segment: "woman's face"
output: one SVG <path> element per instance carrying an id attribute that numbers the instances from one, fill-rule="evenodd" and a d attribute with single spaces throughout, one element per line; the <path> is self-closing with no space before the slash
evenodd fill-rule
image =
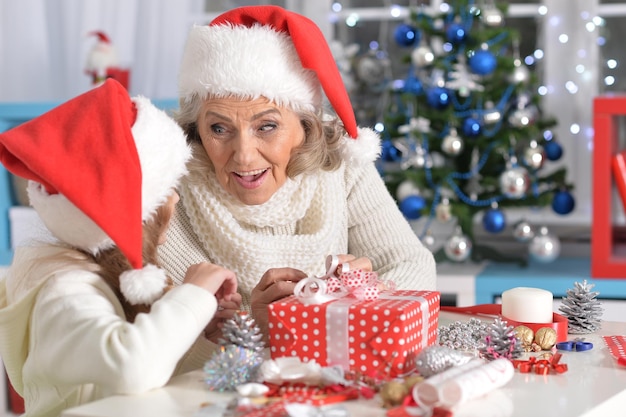
<path id="1" fill-rule="evenodd" d="M 244 101 L 233 98 L 209 98 L 204 103 L 198 118 L 198 130 L 204 148 L 214 167 L 218 181 L 227 192 L 246 205 L 258 205 L 267 202 L 278 189 L 286 182 L 287 176 L 286 170 L 293 150 L 304 142 L 305 133 L 299 118 L 294 112 L 286 108 L 276 106 L 264 98 Z"/>

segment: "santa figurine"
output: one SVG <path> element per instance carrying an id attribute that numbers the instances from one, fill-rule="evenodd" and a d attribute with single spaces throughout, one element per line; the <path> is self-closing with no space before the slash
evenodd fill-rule
<path id="1" fill-rule="evenodd" d="M 102 84 L 106 78 L 111 77 L 111 74 L 119 70 L 119 64 L 116 49 L 111 43 L 109 37 L 104 33 L 100 31 L 93 31 L 88 34 L 97 36 L 98 40 L 88 54 L 85 71 L 89 75 L 91 76 L 93 86 L 96 86 Z"/>

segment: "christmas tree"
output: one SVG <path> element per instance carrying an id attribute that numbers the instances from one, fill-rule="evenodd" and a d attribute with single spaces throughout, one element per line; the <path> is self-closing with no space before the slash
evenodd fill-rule
<path id="1" fill-rule="evenodd" d="M 524 64 L 519 52 L 519 33 L 505 25 L 507 4 L 466 0 L 450 0 L 435 11 L 422 8 L 411 11 L 410 20 L 395 26 L 394 40 L 407 49 L 408 74 L 391 84 L 384 117 L 383 146 L 381 169 L 389 189 L 397 199 L 401 210 L 407 219 L 428 218 L 419 236 L 429 246 L 430 230 L 434 223 L 457 222 L 453 232 L 435 255 L 438 261 L 448 260 L 457 261 L 490 259 L 526 263 L 526 256 L 505 254 L 475 240 L 474 219 L 478 215 L 482 220 L 481 226 L 490 234 L 499 234 L 509 226 L 518 242 L 529 243 L 529 254 L 540 261 L 550 262 L 559 254 L 559 241 L 543 226 L 537 229 L 522 218 L 515 226 L 507 224 L 506 209 L 519 207 L 540 208 L 550 206 L 557 214 L 566 215 L 572 211 L 575 204 L 564 168 L 550 170 L 546 166 L 562 157 L 562 148 L 550 129 L 558 123 L 541 109 L 538 76 Z"/>

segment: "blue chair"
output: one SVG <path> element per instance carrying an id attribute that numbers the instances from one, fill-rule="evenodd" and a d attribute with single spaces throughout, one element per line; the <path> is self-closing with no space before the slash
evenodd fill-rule
<path id="1" fill-rule="evenodd" d="M 11 247 L 9 213 L 9 209 L 13 206 L 18 205 L 17 194 L 13 187 L 12 175 L 0 164 L 0 266 L 10 264 L 13 256 L 13 252 Z M 54 102 L 0 102 L 0 132 L 3 132 L 40 115 L 52 109 L 60 103 Z M 175 99 L 156 99 L 152 101 L 154 105 L 164 110 L 169 111 L 178 108 L 178 101 Z"/>

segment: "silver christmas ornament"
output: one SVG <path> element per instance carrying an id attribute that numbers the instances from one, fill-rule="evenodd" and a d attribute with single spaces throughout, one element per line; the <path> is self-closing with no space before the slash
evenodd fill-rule
<path id="1" fill-rule="evenodd" d="M 360 58 L 357 63 L 356 70 L 357 77 L 371 87 L 381 86 L 384 82 L 387 75 L 387 71 L 390 66 L 389 60 L 376 54 L 374 51 Z"/>
<path id="2" fill-rule="evenodd" d="M 457 156 L 463 151 L 464 145 L 462 138 L 458 136 L 456 129 L 451 129 L 449 134 L 444 137 L 441 144 L 441 148 L 443 152 L 450 156 Z"/>
<path id="3" fill-rule="evenodd" d="M 470 361 L 474 356 L 462 352 L 450 347 L 433 345 L 422 350 L 416 358 L 416 369 L 421 376 L 425 378 L 435 375 L 455 366 L 460 366 Z"/>
<path id="4" fill-rule="evenodd" d="M 434 249 L 435 245 L 435 239 L 431 232 L 427 230 L 426 234 L 421 238 L 422 245 L 431 251 L 431 253 Z"/>
<path id="5" fill-rule="evenodd" d="M 531 225 L 525 220 L 522 220 L 515 224 L 514 228 L 513 233 L 514 238 L 519 242 L 525 243 L 530 241 L 535 235 L 534 231 Z"/>
<path id="6" fill-rule="evenodd" d="M 452 217 L 451 210 L 451 206 L 448 199 L 444 198 L 435 208 L 436 217 L 439 222 L 445 223 L 449 221 Z"/>
<path id="7" fill-rule="evenodd" d="M 503 25 L 504 19 L 503 13 L 495 6 L 491 6 L 484 9 L 481 14 L 481 18 L 484 24 L 491 27 L 498 27 Z"/>
<path id="8" fill-rule="evenodd" d="M 508 168 L 500 175 L 499 179 L 500 191 L 507 197 L 513 199 L 519 199 L 525 196 L 529 188 L 530 180 L 528 172 L 524 167 L 518 166 L 515 166 Z"/>
<path id="9" fill-rule="evenodd" d="M 555 260 L 560 255 L 560 243 L 559 238 L 550 233 L 547 227 L 542 226 L 536 236 L 530 241 L 529 248 L 529 253 L 532 259 L 542 263 L 549 263 Z"/>
<path id="10" fill-rule="evenodd" d="M 459 230 L 457 228 L 457 232 L 450 237 L 444 244 L 444 251 L 447 257 L 452 260 L 457 262 L 461 262 L 467 260 L 471 254 L 472 248 L 472 243 L 470 239 Z"/>
<path id="11" fill-rule="evenodd" d="M 530 106 L 520 109 L 516 109 L 512 111 L 508 118 L 508 123 L 515 127 L 523 128 L 534 124 L 537 118 L 538 114 L 537 108 L 533 105 L 528 105 Z"/>
<path id="12" fill-rule="evenodd" d="M 491 109 L 485 110 L 483 114 L 483 120 L 484 124 L 488 125 L 492 125 L 500 121 L 502 117 L 502 116 L 501 112 L 497 109 L 493 108 Z"/>
<path id="13" fill-rule="evenodd" d="M 542 168 L 546 158 L 544 148 L 535 141 L 533 140 L 530 144 L 529 148 L 526 149 L 523 156 L 523 160 L 526 166 L 534 170 L 537 170 Z"/>
<path id="14" fill-rule="evenodd" d="M 530 78 L 530 72 L 527 66 L 523 64 L 521 60 L 518 58 L 514 60 L 514 69 L 508 77 L 508 81 L 514 84 L 518 84 L 523 83 L 521 84 L 528 82 Z"/>
<path id="15" fill-rule="evenodd" d="M 414 195 L 420 195 L 420 190 L 414 182 L 410 180 L 406 180 L 400 183 L 396 191 L 396 196 L 398 201 L 402 201 L 407 197 Z"/>
<path id="16" fill-rule="evenodd" d="M 430 65 L 434 62 L 435 56 L 432 50 L 428 46 L 422 45 L 414 49 L 411 54 L 411 60 L 414 65 L 419 68 L 424 67 Z"/>

